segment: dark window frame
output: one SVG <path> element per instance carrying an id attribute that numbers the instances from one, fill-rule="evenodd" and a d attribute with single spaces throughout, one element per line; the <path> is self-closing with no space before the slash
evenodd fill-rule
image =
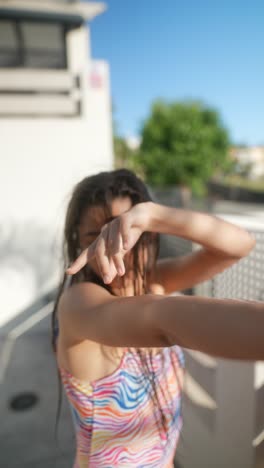
<path id="1" fill-rule="evenodd" d="M 48 20 L 37 21 L 32 19 L 24 18 L 9 19 L 0 17 L 0 25 L 2 21 L 8 20 L 12 23 L 15 29 L 15 35 L 17 44 L 16 51 L 16 59 L 14 63 L 1 66 L 0 63 L 0 68 L 20 68 L 25 69 L 30 68 L 43 69 L 66 70 L 68 67 L 66 44 L 67 32 L 71 29 L 69 25 L 59 22 Z M 61 35 L 62 53 L 63 57 L 61 66 L 46 66 L 36 65 L 28 66 L 26 63 L 26 55 L 27 51 L 33 51 L 37 53 L 35 54 L 41 55 L 41 52 L 45 54 L 45 48 L 41 49 L 42 48 L 29 49 L 25 47 L 23 34 L 22 30 L 22 26 L 24 22 L 35 24 L 37 23 L 49 25 L 54 24 L 58 25 L 60 27 Z M 9 48 L 1 48 L 0 44 L 0 51 L 7 51 Z M 47 54 L 52 52 L 46 50 Z"/>

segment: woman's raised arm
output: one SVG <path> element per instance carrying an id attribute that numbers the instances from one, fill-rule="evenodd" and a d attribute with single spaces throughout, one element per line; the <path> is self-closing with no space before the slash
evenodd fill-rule
<path id="1" fill-rule="evenodd" d="M 230 264 L 249 254 L 256 244 L 255 238 L 247 230 L 209 214 L 168 207 L 151 202 L 138 203 L 128 211 L 119 216 L 110 223 L 106 224 L 101 233 L 93 243 L 83 251 L 80 255 L 66 271 L 70 274 L 75 274 L 95 256 L 105 283 L 110 283 L 116 275 L 119 266 L 122 270 L 121 277 L 124 272 L 123 256 L 132 249 L 142 233 L 147 231 L 179 236 L 197 243 L 204 247 L 205 254 L 203 259 L 205 268 L 211 267 L 212 262 L 220 266 L 213 268 L 215 273 L 222 270 Z M 197 254 L 194 254 L 194 265 L 190 265 L 186 274 L 190 274 L 192 269 L 196 269 L 199 257 L 196 261 Z M 204 280 L 204 273 L 196 270 L 196 282 Z M 112 258 L 116 266 L 116 271 L 110 272 L 109 258 Z M 211 255 L 215 253 L 215 260 Z"/>
<path id="2" fill-rule="evenodd" d="M 212 214 L 171 207 L 150 202 L 146 203 L 146 205 L 151 214 L 147 219 L 148 223 L 146 230 L 177 236 L 190 240 L 201 245 L 209 251 L 231 258 L 240 258 L 248 255 L 254 247 L 256 243 L 255 237 L 245 229 L 237 225 L 224 220 Z"/>

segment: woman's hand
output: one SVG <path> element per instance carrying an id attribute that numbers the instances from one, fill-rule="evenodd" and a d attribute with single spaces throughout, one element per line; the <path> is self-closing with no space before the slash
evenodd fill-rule
<path id="1" fill-rule="evenodd" d="M 102 227 L 100 235 L 96 239 L 88 248 L 84 249 L 80 255 L 66 271 L 67 274 L 75 274 L 88 263 L 91 259 L 95 258 L 102 277 L 105 283 L 111 283 L 117 274 L 121 276 L 125 274 L 125 267 L 123 259 L 127 252 L 132 249 L 144 231 L 148 230 L 152 202 L 143 202 L 135 205 L 130 209 Z"/>

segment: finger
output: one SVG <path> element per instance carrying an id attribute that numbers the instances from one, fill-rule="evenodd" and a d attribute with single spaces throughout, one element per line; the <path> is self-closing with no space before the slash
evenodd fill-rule
<path id="1" fill-rule="evenodd" d="M 102 232 L 108 228 L 109 224 L 110 223 L 107 223 L 103 225 L 100 231 Z"/>
<path id="2" fill-rule="evenodd" d="M 116 223 L 113 236 L 114 242 L 113 240 L 112 258 L 114 262 L 117 272 L 119 276 L 123 276 L 125 273 L 125 265 L 123 259 L 123 249 L 121 233 L 120 233 L 118 228 L 119 228 L 118 224 Z"/>
<path id="3" fill-rule="evenodd" d="M 107 234 L 106 239 L 106 252 L 109 258 L 111 257 L 113 253 L 113 249 L 115 241 L 115 228 L 114 230 L 115 221 L 114 223 L 113 221 L 109 223 L 108 228 Z"/>
<path id="4" fill-rule="evenodd" d="M 109 283 L 112 281 L 109 260 L 107 254 L 106 247 L 108 232 L 108 230 L 104 230 L 101 234 L 99 239 L 98 240 L 96 248 L 95 253 L 96 260 L 103 280 L 105 283 Z"/>
<path id="5" fill-rule="evenodd" d="M 66 270 L 67 275 L 74 275 L 83 268 L 94 255 L 93 252 L 94 250 L 91 243 L 91 245 L 86 249 L 84 249 L 77 259 L 69 266 Z"/>
<path id="6" fill-rule="evenodd" d="M 114 264 L 116 269 L 119 276 L 123 276 L 125 273 L 125 267 L 122 255 L 121 253 L 118 253 L 114 254 L 112 258 L 113 258 Z"/>
<path id="7" fill-rule="evenodd" d="M 112 282 L 117 275 L 117 271 L 112 257 L 110 258 L 109 259 L 110 266 L 110 270 L 111 282 Z"/>
<path id="8" fill-rule="evenodd" d="M 66 274 L 72 275 L 75 274 L 83 268 L 95 255 L 95 251 L 97 243 L 97 238 L 89 247 L 83 250 L 79 256 L 66 270 Z"/>
<path id="9" fill-rule="evenodd" d="M 120 219 L 120 231 L 122 239 L 123 247 L 125 250 L 129 249 L 130 227 L 131 229 L 130 220 L 130 219 L 128 215 L 124 216 L 120 216 L 119 221 Z"/>
<path id="10" fill-rule="evenodd" d="M 121 236 L 119 230 L 119 223 L 116 219 L 109 224 L 108 239 L 108 251 L 107 253 L 109 258 L 112 258 L 118 274 L 122 276 L 125 272 L 125 266 L 123 261 L 122 250 L 122 242 Z"/>

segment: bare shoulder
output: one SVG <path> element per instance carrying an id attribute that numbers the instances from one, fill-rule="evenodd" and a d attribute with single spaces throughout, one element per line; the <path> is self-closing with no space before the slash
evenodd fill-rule
<path id="1" fill-rule="evenodd" d="M 58 307 L 59 309 L 59 313 L 66 310 L 68 311 L 80 306 L 83 303 L 85 307 L 93 307 L 107 301 L 115 300 L 117 298 L 109 293 L 106 289 L 101 286 L 94 283 L 88 282 L 81 282 L 73 285 L 65 290 L 61 295 Z"/>
<path id="2" fill-rule="evenodd" d="M 64 337 L 70 338 L 72 334 L 71 332 L 73 323 L 78 321 L 81 323 L 84 319 L 89 321 L 89 311 L 95 307 L 105 303 L 117 300 L 117 297 L 112 295 L 104 288 L 94 283 L 88 282 L 83 282 L 75 284 L 63 291 L 58 304 L 58 313 L 59 325 Z"/>
<path id="3" fill-rule="evenodd" d="M 65 348 L 81 346 L 92 346 L 92 348 L 109 349 L 113 346 L 103 345 L 101 340 L 96 338 L 104 333 L 105 324 L 101 322 L 100 316 L 96 311 L 96 307 L 102 305 L 110 305 L 110 314 L 112 309 L 110 304 L 123 298 L 114 295 L 101 286 L 90 282 L 84 282 L 75 284 L 65 290 L 61 295 L 58 306 L 58 314 L 61 343 Z M 80 338 L 84 329 L 88 331 L 84 340 Z M 153 348 L 154 355 L 163 348 Z M 161 291 L 156 291 L 154 292 L 161 293 Z"/>

